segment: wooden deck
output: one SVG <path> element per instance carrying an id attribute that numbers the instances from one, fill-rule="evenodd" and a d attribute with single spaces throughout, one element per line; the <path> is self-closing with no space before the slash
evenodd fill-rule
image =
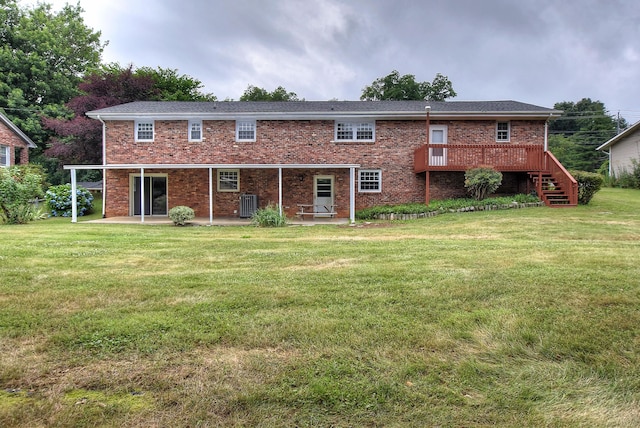
<path id="1" fill-rule="evenodd" d="M 473 145 L 465 144 L 425 144 L 414 151 L 414 171 L 418 173 L 428 171 L 463 171 L 482 166 L 489 166 L 501 171 L 526 172 L 543 170 L 544 160 L 544 151 L 542 146 L 538 145 L 506 144 Z"/>
<path id="2" fill-rule="evenodd" d="M 578 202 L 578 185 L 576 181 L 571 175 L 550 152 L 544 150 L 543 146 L 539 145 L 502 143 L 504 144 L 426 144 L 414 150 L 414 173 L 426 172 L 428 177 L 430 172 L 441 171 L 465 171 L 472 168 L 483 167 L 491 167 L 500 172 L 526 172 L 531 178 L 541 199 L 550 207 L 567 207 L 576 206 Z M 427 204 L 429 198 L 427 189 Z"/>

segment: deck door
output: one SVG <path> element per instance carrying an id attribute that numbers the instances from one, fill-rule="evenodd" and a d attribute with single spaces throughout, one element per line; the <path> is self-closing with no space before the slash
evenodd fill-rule
<path id="1" fill-rule="evenodd" d="M 324 176 L 318 175 L 314 177 L 314 212 L 319 213 L 327 213 L 332 212 L 334 203 L 334 176 Z M 316 217 L 328 217 L 330 214 L 316 214 Z"/>
<path id="2" fill-rule="evenodd" d="M 144 215 L 168 215 L 167 202 L 167 176 L 144 176 Z M 133 208 L 132 215 L 141 215 L 142 208 L 141 191 L 141 178 L 139 175 L 132 177 L 132 198 L 131 205 Z"/>
<path id="3" fill-rule="evenodd" d="M 443 148 L 429 148 L 429 165 L 434 166 L 447 166 L 447 150 L 445 146 L 447 143 L 447 125 L 432 125 L 430 128 L 430 144 L 442 144 Z"/>

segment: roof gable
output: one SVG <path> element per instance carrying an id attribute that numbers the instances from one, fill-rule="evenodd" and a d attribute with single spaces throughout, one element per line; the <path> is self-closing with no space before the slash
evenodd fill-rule
<path id="1" fill-rule="evenodd" d="M 0 122 L 4 123 L 9 129 L 13 132 L 30 148 L 36 148 L 36 144 L 25 134 L 8 118 L 0 111 Z"/>
<path id="2" fill-rule="evenodd" d="M 640 130 L 640 120 L 633 125 L 615 136 L 600 146 L 595 149 L 600 150 L 605 149 L 615 144 L 636 132 L 636 131 Z"/>

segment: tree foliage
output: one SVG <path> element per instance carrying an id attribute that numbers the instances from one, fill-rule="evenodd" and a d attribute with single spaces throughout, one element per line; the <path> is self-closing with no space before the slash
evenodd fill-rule
<path id="1" fill-rule="evenodd" d="M 203 87 L 202 82 L 188 75 L 179 75 L 177 69 L 171 69 L 159 67 L 156 69 L 149 67 L 141 67 L 135 70 L 135 77 L 149 77 L 153 82 L 153 86 L 154 94 L 151 99 L 166 101 L 216 101 L 217 99 L 213 94 L 200 92 Z"/>
<path id="2" fill-rule="evenodd" d="M 373 101 L 382 100 L 416 100 L 443 101 L 457 95 L 453 88 L 452 84 L 447 77 L 439 73 L 435 77 L 431 83 L 427 82 L 417 82 L 414 75 L 408 74 L 401 76 L 397 70 L 393 70 L 389 75 L 374 80 L 370 86 L 366 86 L 362 91 L 361 100 L 369 100 Z"/>
<path id="3" fill-rule="evenodd" d="M 95 32 L 84 24 L 81 7 L 68 5 L 56 13 L 52 12 L 51 5 L 42 2 L 33 8 L 20 8 L 15 0 L 0 0 L 0 107 L 4 108 L 8 117 L 30 137 L 42 149 L 47 138 L 47 132 L 42 128 L 40 117 L 44 115 L 55 117 L 65 114 L 62 105 L 78 93 L 78 84 L 86 72 L 99 67 L 101 54 L 105 45 L 100 42 L 100 32 Z"/>
<path id="4" fill-rule="evenodd" d="M 285 88 L 279 85 L 274 91 L 270 92 L 263 88 L 261 88 L 251 85 L 250 84 L 240 98 L 240 101 L 299 101 L 297 94 L 293 92 L 287 92 Z"/>
<path id="5" fill-rule="evenodd" d="M 562 116 L 550 123 L 549 130 L 549 148 L 563 165 L 567 168 L 592 172 L 597 171 L 600 166 L 607 156 L 595 150 L 600 145 L 616 135 L 618 129 L 624 129 L 627 125 L 624 119 L 619 120 L 608 113 L 603 103 L 599 101 L 593 101 L 589 98 L 584 98 L 575 103 L 566 101 L 557 103 L 553 107 L 564 112 Z"/>

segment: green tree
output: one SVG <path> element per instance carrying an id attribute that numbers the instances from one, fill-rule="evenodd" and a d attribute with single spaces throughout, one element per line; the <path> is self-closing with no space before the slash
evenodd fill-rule
<path id="1" fill-rule="evenodd" d="M 566 168 L 591 172 L 595 172 L 606 159 L 606 155 L 594 149 L 617 134 L 618 129 L 626 129 L 627 123 L 622 118 L 620 121 L 606 110 L 604 103 L 597 101 L 593 101 L 589 98 L 584 98 L 575 103 L 567 101 L 556 103 L 553 108 L 563 111 L 563 115 L 549 124 L 549 148 Z"/>
<path id="2" fill-rule="evenodd" d="M 105 45 L 100 42 L 100 32 L 95 32 L 84 24 L 81 7 L 67 5 L 57 13 L 52 12 L 51 5 L 42 3 L 32 8 L 20 8 L 15 0 L 0 0 L 0 107 L 4 108 L 6 115 L 30 137 L 43 150 L 47 135 L 39 120 L 42 115 L 59 116 L 66 114 L 62 105 L 78 93 L 77 86 L 86 72 L 99 66 L 101 54 Z"/>
<path id="3" fill-rule="evenodd" d="M 266 89 L 257 87 L 250 84 L 240 98 L 240 101 L 299 101 L 297 94 L 293 92 L 287 92 L 286 89 L 281 86 L 277 87 L 273 92 L 268 92 Z"/>
<path id="4" fill-rule="evenodd" d="M 447 77 L 439 73 L 435 77 L 431 83 L 427 82 L 417 82 L 414 75 L 408 74 L 401 76 L 397 70 L 393 70 L 389 75 L 374 80 L 370 86 L 366 86 L 362 91 L 361 100 L 368 100 L 372 101 L 383 100 L 418 100 L 441 101 L 454 97 L 457 95 L 453 88 L 452 84 Z"/>
<path id="5" fill-rule="evenodd" d="M 156 69 L 149 67 L 141 67 L 134 71 L 134 76 L 141 77 L 149 77 L 153 81 L 154 90 L 156 94 L 152 99 L 167 101 L 217 101 L 216 96 L 210 93 L 205 93 L 201 92 L 203 86 L 202 82 L 192 77 L 185 75 L 179 75 L 177 69 L 171 69 L 159 67 Z"/>

